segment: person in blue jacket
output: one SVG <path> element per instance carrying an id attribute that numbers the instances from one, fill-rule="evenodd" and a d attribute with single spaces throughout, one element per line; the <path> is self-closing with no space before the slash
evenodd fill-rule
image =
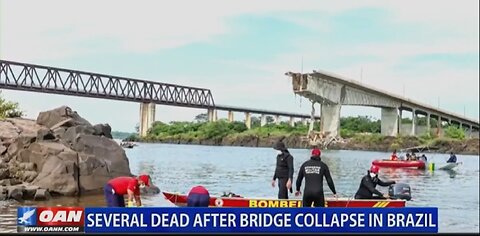
<path id="1" fill-rule="evenodd" d="M 455 163 L 457 162 L 457 158 L 455 154 L 452 152 L 450 153 L 450 157 L 447 161 L 447 163 Z"/>

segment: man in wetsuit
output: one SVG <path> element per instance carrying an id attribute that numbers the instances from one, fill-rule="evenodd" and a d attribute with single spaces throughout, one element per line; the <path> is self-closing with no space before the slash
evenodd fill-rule
<path id="1" fill-rule="evenodd" d="M 323 187 L 323 177 L 325 176 L 327 182 L 330 189 L 337 198 L 334 183 L 331 177 L 328 166 L 323 162 L 322 162 L 320 157 L 321 151 L 316 148 L 312 150 L 312 155 L 310 159 L 302 164 L 301 168 L 300 168 L 296 182 L 296 191 L 295 195 L 298 196 L 301 194 L 300 188 L 302 183 L 303 178 L 305 177 L 305 185 L 303 199 L 303 207 L 311 207 L 313 202 L 315 207 L 324 207 L 325 203 Z"/>
<path id="2" fill-rule="evenodd" d="M 209 206 L 210 196 L 208 190 L 202 186 L 194 186 L 190 191 L 187 197 L 187 207 L 207 207 Z"/>
<path id="3" fill-rule="evenodd" d="M 379 191 L 376 189 L 376 185 L 385 186 L 389 186 L 396 183 L 394 182 L 396 181 L 388 181 L 384 182 L 379 179 L 378 177 L 379 167 L 377 166 L 371 166 L 370 170 L 366 172 L 368 173 L 362 179 L 359 188 L 356 193 L 355 195 L 355 199 L 384 199 L 389 198 L 389 194 L 383 194 Z M 378 196 L 374 196 L 374 194 L 376 195 Z"/>
<path id="4" fill-rule="evenodd" d="M 273 148 L 277 150 L 276 167 L 272 182 L 272 187 L 275 187 L 275 182 L 278 178 L 278 184 L 279 190 L 278 195 L 278 199 L 288 199 L 288 191 L 293 192 L 292 188 L 293 172 L 294 174 L 293 156 L 289 152 L 285 145 L 282 141 L 278 141 Z"/>
<path id="5" fill-rule="evenodd" d="M 104 187 L 104 193 L 108 208 L 109 207 L 125 207 L 124 195 L 128 195 L 128 203 L 133 202 L 134 197 L 137 207 L 142 205 L 140 197 L 140 189 L 146 186 L 150 186 L 150 175 L 141 175 L 137 177 L 122 176 L 110 180 Z"/>

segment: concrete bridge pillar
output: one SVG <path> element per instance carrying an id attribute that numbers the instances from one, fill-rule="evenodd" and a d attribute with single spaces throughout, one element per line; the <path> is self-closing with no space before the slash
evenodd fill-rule
<path id="1" fill-rule="evenodd" d="M 339 135 L 340 125 L 340 115 L 341 105 L 338 104 L 334 105 L 323 104 L 321 107 L 321 131 L 325 133 L 329 136 L 333 136 L 335 137 Z"/>
<path id="2" fill-rule="evenodd" d="M 234 121 L 234 118 L 233 111 L 228 111 L 228 120 L 230 123 Z"/>
<path id="3" fill-rule="evenodd" d="M 471 138 L 473 137 L 473 126 L 471 125 L 470 124 L 469 129 L 468 137 Z"/>
<path id="4" fill-rule="evenodd" d="M 289 122 L 290 126 L 294 127 L 295 126 L 294 117 L 290 117 L 290 118 Z"/>
<path id="5" fill-rule="evenodd" d="M 399 118 L 398 109 L 396 108 L 382 108 L 381 111 L 381 134 L 387 136 L 397 136 L 399 128 L 398 126 L 399 124 Z"/>
<path id="6" fill-rule="evenodd" d="M 415 136 L 416 134 L 416 129 L 417 119 L 416 110 L 414 109 L 412 109 L 412 125 L 411 136 Z"/>
<path id="7" fill-rule="evenodd" d="M 263 114 L 261 116 L 261 127 L 265 126 L 267 123 L 266 116 L 267 115 Z"/>
<path id="8" fill-rule="evenodd" d="M 431 116 L 430 118 L 430 113 L 427 113 L 426 119 L 427 119 L 426 123 L 427 122 L 426 126 L 427 124 L 427 134 L 429 134 L 430 136 L 431 126 L 430 122 Z"/>
<path id="9" fill-rule="evenodd" d="M 245 112 L 245 123 L 247 128 L 250 129 L 251 129 L 251 113 L 249 112 Z"/>
<path id="10" fill-rule="evenodd" d="M 278 125 L 280 124 L 280 116 L 279 115 L 275 115 L 275 124 Z"/>
<path id="11" fill-rule="evenodd" d="M 442 118 L 439 114 L 437 117 L 437 128 L 436 133 L 437 137 L 440 137 L 442 134 Z"/>
<path id="12" fill-rule="evenodd" d="M 217 111 L 214 109 L 208 109 L 207 115 L 208 113 L 208 118 L 209 122 L 213 122 L 217 121 Z"/>
<path id="13" fill-rule="evenodd" d="M 302 124 L 306 126 L 307 125 L 308 125 L 307 119 L 306 118 L 302 118 L 301 120 Z"/>
<path id="14" fill-rule="evenodd" d="M 148 131 L 149 127 L 150 129 L 152 124 L 155 120 L 155 108 L 156 108 L 154 103 L 141 103 L 140 106 L 140 121 L 139 132 L 141 137 L 143 137 L 147 135 Z"/>

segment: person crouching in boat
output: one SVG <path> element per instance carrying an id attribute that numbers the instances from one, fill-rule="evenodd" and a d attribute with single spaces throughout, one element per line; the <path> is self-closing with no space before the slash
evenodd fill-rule
<path id="1" fill-rule="evenodd" d="M 332 180 L 328 166 L 323 162 L 322 162 L 320 157 L 321 151 L 316 148 L 312 150 L 312 155 L 310 159 L 302 164 L 301 168 L 300 168 L 296 182 L 296 191 L 295 195 L 298 196 L 301 194 L 300 188 L 304 177 L 305 177 L 305 185 L 303 199 L 303 207 L 311 207 L 313 202 L 315 207 L 324 207 L 325 203 L 323 187 L 323 177 L 325 177 L 327 181 L 328 185 L 330 189 L 333 193 L 335 198 L 337 197 L 335 188 L 333 180 Z"/>
<path id="2" fill-rule="evenodd" d="M 390 158 L 390 160 L 395 161 L 399 160 L 398 159 L 396 152 L 396 150 L 394 150 Z"/>
<path id="3" fill-rule="evenodd" d="M 389 186 L 396 183 L 394 182 L 396 181 L 388 181 L 384 182 L 378 178 L 379 167 L 377 166 L 371 166 L 370 170 L 366 172 L 368 173 L 362 179 L 359 188 L 356 193 L 355 195 L 355 199 L 384 199 L 389 198 L 389 194 L 383 194 L 379 191 L 376 189 L 376 185 L 385 186 Z M 378 196 L 373 196 L 376 195 Z"/>
<path id="4" fill-rule="evenodd" d="M 187 197 L 187 207 L 207 207 L 209 206 L 210 196 L 208 191 L 205 187 L 201 186 L 194 186 L 190 191 Z"/>
<path id="5" fill-rule="evenodd" d="M 132 203 L 134 198 L 137 206 L 142 206 L 140 195 L 140 188 L 144 188 L 146 186 L 150 186 L 150 175 L 141 175 L 137 177 L 122 176 L 110 180 L 104 187 L 104 194 L 108 207 L 125 207 L 124 195 L 128 195 L 128 203 Z"/>
<path id="6" fill-rule="evenodd" d="M 288 199 L 288 190 L 293 193 L 292 187 L 292 183 L 294 170 L 293 157 L 289 152 L 285 145 L 282 141 L 278 141 L 273 148 L 277 150 L 276 167 L 273 178 L 272 183 L 272 187 L 275 187 L 275 182 L 278 178 L 278 184 L 279 190 L 278 195 L 278 199 Z"/>

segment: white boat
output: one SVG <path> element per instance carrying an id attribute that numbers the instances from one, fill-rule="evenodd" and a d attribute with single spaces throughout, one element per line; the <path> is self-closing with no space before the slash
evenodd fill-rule
<path id="1" fill-rule="evenodd" d="M 451 170 L 455 168 L 456 167 L 462 163 L 448 163 L 443 166 L 438 169 L 440 170 Z"/>

